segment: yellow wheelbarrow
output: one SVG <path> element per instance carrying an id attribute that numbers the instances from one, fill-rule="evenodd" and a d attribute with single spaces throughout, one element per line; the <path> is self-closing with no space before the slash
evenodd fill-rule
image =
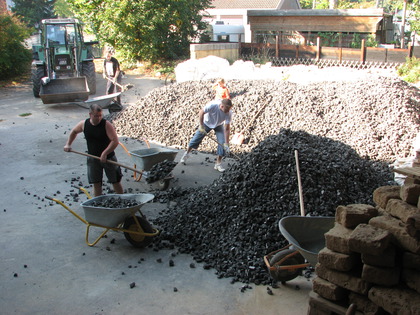
<path id="1" fill-rule="evenodd" d="M 85 239 L 88 246 L 94 246 L 110 230 L 122 232 L 129 243 L 138 248 L 143 248 L 148 246 L 152 242 L 152 238 L 160 233 L 158 230 L 154 229 L 140 210 L 143 205 L 154 198 L 154 194 L 110 194 L 91 198 L 88 192 L 83 188 L 79 188 L 87 195 L 89 199 L 81 204 L 84 210 L 85 219 L 72 210 L 60 200 L 47 196 L 44 198 L 54 201 L 62 206 L 87 226 Z M 89 241 L 89 232 L 91 227 L 97 227 L 105 230 L 92 242 Z M 112 203 L 112 201 L 117 201 L 116 204 L 124 204 L 127 206 L 113 207 L 100 206 Z"/>

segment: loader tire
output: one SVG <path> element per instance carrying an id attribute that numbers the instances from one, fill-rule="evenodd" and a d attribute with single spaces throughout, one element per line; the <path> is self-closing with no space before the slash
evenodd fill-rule
<path id="1" fill-rule="evenodd" d="M 38 98 L 40 97 L 41 79 L 45 76 L 45 72 L 44 67 L 39 67 L 41 66 L 34 68 L 31 70 L 31 74 L 33 86 L 33 95 Z"/>
<path id="2" fill-rule="evenodd" d="M 88 61 L 90 62 L 84 62 L 82 66 L 82 75 L 86 77 L 87 82 L 89 90 L 91 95 L 96 93 L 96 80 L 95 65 L 93 61 Z"/>

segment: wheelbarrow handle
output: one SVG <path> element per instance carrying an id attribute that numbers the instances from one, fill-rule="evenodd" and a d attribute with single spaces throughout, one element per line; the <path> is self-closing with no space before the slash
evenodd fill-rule
<path id="1" fill-rule="evenodd" d="M 129 166 L 127 166 L 118 162 L 110 160 L 106 160 L 107 163 L 114 164 L 124 168 L 128 169 L 137 173 L 141 173 L 143 171 L 139 171 L 138 169 L 133 168 Z M 72 149 L 72 150 L 69 151 L 71 152 L 82 155 L 93 158 L 100 160 L 100 157 L 86 153 L 82 152 L 76 151 Z"/>

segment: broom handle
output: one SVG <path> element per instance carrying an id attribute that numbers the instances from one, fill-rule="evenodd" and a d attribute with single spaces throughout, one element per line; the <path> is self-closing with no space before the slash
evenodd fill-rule
<path id="1" fill-rule="evenodd" d="M 298 152 L 296 149 L 295 152 L 296 168 L 297 172 L 298 186 L 299 193 L 300 207 L 301 216 L 306 216 L 304 207 L 303 198 L 302 186 L 301 181 L 299 165 Z"/>
<path id="2" fill-rule="evenodd" d="M 256 119 L 266 106 L 267 106 L 269 102 L 268 100 L 265 104 L 264 103 L 260 109 L 253 118 L 244 128 L 240 133 L 243 134 Z"/>

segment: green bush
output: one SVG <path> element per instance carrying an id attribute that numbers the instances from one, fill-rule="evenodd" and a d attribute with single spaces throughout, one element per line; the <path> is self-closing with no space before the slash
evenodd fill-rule
<path id="1" fill-rule="evenodd" d="M 408 82 L 412 83 L 416 83 L 420 81 L 420 60 L 415 57 L 409 58 L 407 57 L 405 63 L 398 67 L 397 71 L 398 75 L 402 77 L 402 79 Z"/>
<path id="2" fill-rule="evenodd" d="M 2 14 L 4 15 L 0 15 L 0 51 L 2 52 L 0 55 L 0 75 L 1 79 L 9 79 L 27 72 L 31 61 L 32 55 L 30 50 L 24 46 L 24 40 L 28 38 L 30 34 L 29 29 L 25 26 L 16 18 L 12 16 Z"/>

